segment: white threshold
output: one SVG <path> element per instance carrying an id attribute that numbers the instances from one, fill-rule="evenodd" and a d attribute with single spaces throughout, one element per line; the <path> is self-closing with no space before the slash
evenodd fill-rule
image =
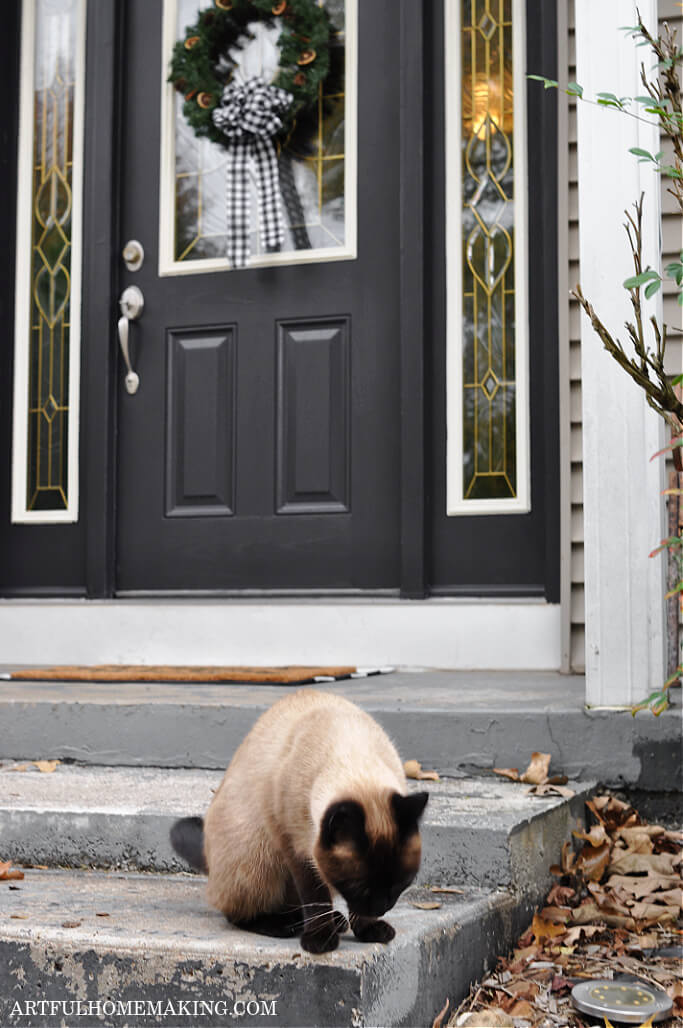
<path id="1" fill-rule="evenodd" d="M 347 599 L 234 599 L 18 600 L 0 600 L 0 662 L 5 665 L 92 664 L 96 663 L 214 665 L 342 664 L 474 670 L 549 670 L 561 668 L 561 606 L 542 601 L 439 598 L 419 601 L 356 597 Z"/>

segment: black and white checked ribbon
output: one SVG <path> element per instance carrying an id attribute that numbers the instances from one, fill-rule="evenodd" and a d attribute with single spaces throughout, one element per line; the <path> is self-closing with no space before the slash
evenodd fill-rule
<path id="1" fill-rule="evenodd" d="M 224 89 L 219 106 L 214 109 L 212 116 L 214 123 L 228 138 L 228 153 L 226 166 L 227 255 L 232 267 L 245 267 L 250 254 L 249 168 L 254 167 L 262 245 L 269 252 L 279 249 L 284 239 L 284 226 L 280 205 L 280 193 L 277 158 L 272 138 L 282 126 L 281 115 L 289 108 L 293 98 L 287 91 L 267 84 L 258 76 L 243 83 L 231 82 Z"/>

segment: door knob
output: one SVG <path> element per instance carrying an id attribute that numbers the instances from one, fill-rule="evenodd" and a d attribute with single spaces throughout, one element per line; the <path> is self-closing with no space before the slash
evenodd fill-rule
<path id="1" fill-rule="evenodd" d="M 138 375 L 133 369 L 131 362 L 129 348 L 129 333 L 130 321 L 138 319 L 144 308 L 144 298 L 140 289 L 136 286 L 129 286 L 123 292 L 119 300 L 119 305 L 121 312 L 121 316 L 118 321 L 118 337 L 123 357 L 127 370 L 125 381 L 126 390 L 131 395 L 135 394 L 139 388 L 140 380 Z"/>

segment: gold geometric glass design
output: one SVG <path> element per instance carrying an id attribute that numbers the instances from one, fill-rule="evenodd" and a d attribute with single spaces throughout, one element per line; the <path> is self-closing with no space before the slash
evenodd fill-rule
<path id="1" fill-rule="evenodd" d="M 68 509 L 69 357 L 70 329 L 73 141 L 77 2 L 73 0 L 36 0 L 34 65 L 33 122 L 31 276 L 29 366 L 27 476 L 26 504 L 29 511 Z"/>
<path id="2" fill-rule="evenodd" d="M 330 49 L 330 73 L 321 89 L 316 110 L 308 119 L 306 133 L 277 146 L 282 212 L 285 230 L 281 253 L 344 247 L 345 240 L 345 0 L 317 0 L 329 12 L 331 26 Z M 225 149 L 209 140 L 197 138 L 182 114 L 184 97 L 175 93 L 175 227 L 174 260 L 178 262 L 222 258 L 226 255 Z M 275 18 L 271 26 L 255 21 L 250 27 L 250 37 L 231 55 L 244 78 L 260 74 L 268 81 L 275 75 L 279 58 L 277 42 L 280 32 Z M 184 38 L 186 27 L 196 21 L 199 10 L 206 6 L 206 0 L 177 0 L 176 38 Z M 255 256 L 264 253 L 259 232 L 257 196 L 252 182 L 250 204 L 250 253 Z"/>
<path id="3" fill-rule="evenodd" d="M 513 182 L 513 119 L 512 0 L 462 0 L 462 152 L 463 350 L 463 498 L 468 499 L 514 498 L 517 494 L 515 353 L 514 203 Z"/>

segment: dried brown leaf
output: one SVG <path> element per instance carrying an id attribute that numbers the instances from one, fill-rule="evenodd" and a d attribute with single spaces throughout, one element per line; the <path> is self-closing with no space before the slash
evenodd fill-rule
<path id="1" fill-rule="evenodd" d="M 484 1011 L 471 1012 L 462 1023 L 464 1028 L 496 1028 L 514 1028 L 514 1018 L 499 1008 L 491 1008 Z"/>
<path id="2" fill-rule="evenodd" d="M 646 949 L 655 949 L 659 944 L 659 938 L 657 934 L 653 933 L 639 933 L 641 934 L 629 936 L 626 947 L 627 951 L 631 952 L 640 953 Z"/>
<path id="3" fill-rule="evenodd" d="M 586 924 L 580 924 L 573 927 L 569 928 L 564 939 L 564 943 L 570 946 L 579 941 L 584 934 L 586 938 L 591 938 L 595 935 L 600 933 L 605 930 L 602 925 Z"/>
<path id="4" fill-rule="evenodd" d="M 494 768 L 493 771 L 494 773 L 507 778 L 514 781 L 519 781 L 519 772 L 517 768 Z"/>
<path id="5" fill-rule="evenodd" d="M 677 863 L 677 855 L 668 853 L 654 854 L 646 854 L 615 851 L 615 859 L 610 862 L 609 869 L 611 873 L 621 875 L 651 873 L 659 875 L 670 875 Z"/>
<path id="6" fill-rule="evenodd" d="M 558 785 L 548 782 L 535 785 L 526 790 L 526 794 L 540 796 L 561 796 L 569 799 L 575 795 L 575 791 L 568 787 L 563 785 Z"/>
<path id="7" fill-rule="evenodd" d="M 564 874 L 569 874 L 574 870 L 576 857 L 571 844 L 569 841 L 565 841 L 562 847 L 561 856 L 561 867 Z"/>
<path id="8" fill-rule="evenodd" d="M 628 804 L 608 795 L 595 797 L 586 802 L 586 806 L 593 812 L 597 820 L 601 821 L 609 831 L 614 831 L 616 828 L 639 824 L 639 817 L 635 810 Z"/>
<path id="9" fill-rule="evenodd" d="M 575 898 L 576 894 L 574 888 L 567 886 L 563 886 L 556 882 L 551 888 L 546 901 L 550 906 L 554 905 L 565 906 L 569 900 Z"/>
<path id="10" fill-rule="evenodd" d="M 522 999 L 515 1002 L 508 1012 L 513 1018 L 529 1018 L 533 1019 L 536 1013 L 535 1009 L 526 999 Z"/>
<path id="11" fill-rule="evenodd" d="M 657 923 L 662 924 L 675 922 L 680 914 L 680 905 L 665 906 L 665 905 L 643 902 L 638 902 L 633 905 L 631 909 L 631 913 L 636 919 L 647 921 L 649 925 Z"/>
<path id="12" fill-rule="evenodd" d="M 668 890 L 679 883 L 680 879 L 675 875 L 663 875 L 651 873 L 643 877 L 632 875 L 625 875 L 611 874 L 607 882 L 607 888 L 619 888 L 637 898 L 643 898 L 659 890 Z"/>
<path id="13" fill-rule="evenodd" d="M 556 924 L 565 924 L 571 917 L 572 909 L 568 907 L 554 906 L 545 906 L 540 913 L 541 917 Z"/>
<path id="14" fill-rule="evenodd" d="M 615 834 L 617 838 L 623 838 L 629 848 L 631 845 L 631 841 L 640 837 L 645 836 L 652 838 L 666 834 L 665 829 L 661 826 L 644 824 L 630 827 L 624 827 L 617 829 Z"/>
<path id="15" fill-rule="evenodd" d="M 433 910 L 441 908 L 442 904 L 437 901 L 419 901 L 415 900 L 411 901 L 411 905 L 416 908 L 424 910 Z"/>
<path id="16" fill-rule="evenodd" d="M 564 933 L 566 929 L 564 925 L 558 925 L 545 919 L 537 914 L 534 914 L 532 924 L 530 929 L 534 938 L 539 942 L 546 938 L 553 938 Z"/>
<path id="17" fill-rule="evenodd" d="M 11 861 L 0 862 L 0 881 L 16 880 L 20 880 L 24 878 L 24 873 L 16 869 L 11 871 Z"/>
<path id="18" fill-rule="evenodd" d="M 74 921 L 66 921 L 62 923 L 62 927 L 67 929 L 79 927 L 82 923 L 79 919 Z"/>
<path id="19" fill-rule="evenodd" d="M 584 877 L 590 881 L 600 881 L 609 863 L 611 848 L 609 842 L 605 842 L 597 848 L 586 843 L 576 859 L 576 868 L 581 871 Z"/>
<path id="20" fill-rule="evenodd" d="M 404 763 L 404 772 L 407 778 L 417 780 L 427 780 L 438 781 L 439 777 L 438 772 L 431 770 L 423 770 L 421 764 L 416 760 L 411 759 Z"/>
<path id="21" fill-rule="evenodd" d="M 431 886 L 429 890 L 433 893 L 450 894 L 456 894 L 461 895 L 465 894 L 465 890 L 454 887 L 444 886 Z"/>
<path id="22" fill-rule="evenodd" d="M 442 1009 L 436 1017 L 433 1022 L 432 1028 L 442 1028 L 443 1020 L 448 1010 L 450 1002 L 449 998 L 447 997 L 444 1007 Z"/>
<path id="23" fill-rule="evenodd" d="M 596 922 L 602 922 L 612 927 L 625 928 L 631 931 L 636 931 L 636 923 L 633 917 L 624 915 L 606 908 L 601 908 L 594 902 L 590 901 L 582 904 L 573 911 L 572 922 L 577 925 L 586 924 L 592 924 Z"/>
<path id="24" fill-rule="evenodd" d="M 51 773 L 55 771 L 56 767 L 60 764 L 60 760 L 39 760 L 37 761 L 33 761 L 34 766 L 42 773 Z"/>
<path id="25" fill-rule="evenodd" d="M 598 847 L 608 840 L 608 837 L 604 827 L 601 823 L 592 826 L 589 832 L 575 830 L 572 832 L 573 836 L 588 843 L 594 847 Z"/>
<path id="26" fill-rule="evenodd" d="M 531 760 L 528 767 L 520 777 L 520 781 L 532 785 L 539 785 L 546 782 L 548 778 L 548 774 L 551 758 L 550 754 L 535 751 L 532 753 Z"/>
<path id="27" fill-rule="evenodd" d="M 551 984 L 551 993 L 564 993 L 572 989 L 574 983 L 570 980 L 560 975 L 555 974 L 553 977 Z"/>

